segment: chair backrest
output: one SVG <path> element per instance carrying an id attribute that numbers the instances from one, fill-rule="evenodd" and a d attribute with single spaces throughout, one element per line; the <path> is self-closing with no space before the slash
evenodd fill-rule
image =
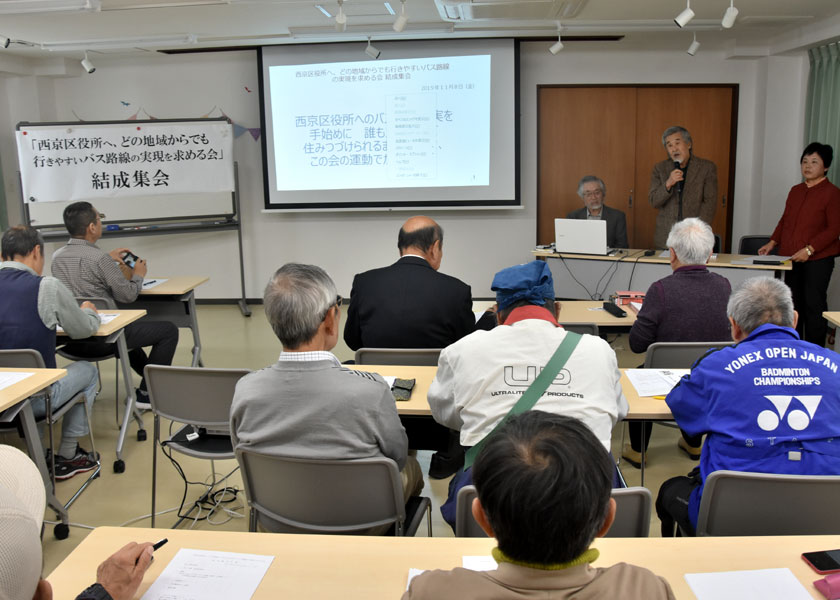
<path id="1" fill-rule="evenodd" d="M 818 476 L 770 474 L 721 470 L 711 473 L 706 479 L 698 514 L 697 535 L 712 536 L 811 535 L 840 534 L 840 476 Z"/>
<path id="2" fill-rule="evenodd" d="M 732 345 L 732 342 L 655 342 L 648 347 L 645 358 L 644 368 L 672 369 L 677 368 L 689 368 L 711 348 L 721 348 Z"/>
<path id="3" fill-rule="evenodd" d="M 719 234 L 714 234 L 714 238 L 713 253 L 720 253 L 722 249 L 722 240 Z"/>
<path id="4" fill-rule="evenodd" d="M 88 301 L 94 304 L 97 310 L 113 310 L 118 308 L 112 299 L 108 298 L 96 297 L 91 297 L 77 296 L 76 298 L 77 302 L 81 304 L 83 302 Z"/>
<path id="5" fill-rule="evenodd" d="M 240 378 L 251 371 L 244 369 L 220 369 L 147 365 L 144 370 L 151 406 L 154 413 L 168 419 L 201 427 L 229 427 L 231 405 L 236 384 Z"/>
<path id="6" fill-rule="evenodd" d="M 652 502 L 650 490 L 643 487 L 612 489 L 611 496 L 617 501 L 616 519 L 605 537 L 648 537 Z M 456 537 L 488 537 L 472 516 L 472 504 L 477 495 L 475 486 L 469 485 L 460 489 L 456 499 L 456 524 L 455 533 Z"/>
<path id="7" fill-rule="evenodd" d="M 6 349 L 0 351 L 0 367 L 9 368 L 21 368 L 28 369 L 45 368 L 45 364 L 41 355 L 38 351 L 31 349 Z"/>
<path id="8" fill-rule="evenodd" d="M 442 349 L 403 349 L 381 348 L 359 348 L 355 354 L 355 363 L 362 365 L 392 365 L 415 366 L 437 366 L 439 355 Z"/>
<path id="9" fill-rule="evenodd" d="M 651 493 L 646 487 L 627 487 L 629 488 L 613 489 L 611 493 L 612 498 L 616 501 L 617 507 L 615 520 L 604 537 L 648 537 L 649 533 L 652 501 Z"/>
<path id="10" fill-rule="evenodd" d="M 472 507 L 473 501 L 477 496 L 477 492 L 474 485 L 469 485 L 461 488 L 458 493 L 456 499 L 456 520 L 455 533 L 456 537 L 487 537 L 487 535 L 474 518 L 472 512 Z"/>
<path id="11" fill-rule="evenodd" d="M 770 241 L 770 237 L 765 235 L 745 235 L 740 238 L 738 254 L 757 255 L 758 249 Z M 774 248 L 769 254 L 777 254 L 777 248 Z"/>
<path id="12" fill-rule="evenodd" d="M 258 522 L 268 531 L 280 532 L 346 534 L 359 533 L 374 527 L 396 523 L 396 535 L 402 535 L 406 515 L 400 474 L 394 461 L 386 457 L 377 457 L 347 460 L 311 459 L 272 456 L 239 448 L 235 453 L 240 466 L 246 496 Z"/>
<path id="13" fill-rule="evenodd" d="M 560 324 L 565 330 L 581 334 L 588 334 L 598 336 L 599 332 L 598 325 L 594 323 L 561 323 Z"/>

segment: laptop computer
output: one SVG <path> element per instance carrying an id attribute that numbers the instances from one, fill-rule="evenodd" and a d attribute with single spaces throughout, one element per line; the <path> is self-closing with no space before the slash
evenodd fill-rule
<path id="1" fill-rule="evenodd" d="M 555 250 L 559 253 L 572 253 L 596 255 L 607 255 L 609 251 L 607 244 L 607 238 L 606 221 L 602 220 L 574 219 L 555 219 Z"/>

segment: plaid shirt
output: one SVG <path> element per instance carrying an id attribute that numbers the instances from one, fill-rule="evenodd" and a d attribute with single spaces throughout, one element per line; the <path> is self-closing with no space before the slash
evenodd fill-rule
<path id="1" fill-rule="evenodd" d="M 78 297 L 103 297 L 121 303 L 131 303 L 136 299 L 142 288 L 143 278 L 136 274 L 128 281 L 113 258 L 95 245 L 83 239 L 71 238 L 65 246 L 59 249 L 52 255 L 51 274 L 63 283 Z"/>

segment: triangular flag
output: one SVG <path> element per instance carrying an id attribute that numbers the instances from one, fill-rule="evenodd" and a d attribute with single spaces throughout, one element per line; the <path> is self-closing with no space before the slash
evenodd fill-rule
<path id="1" fill-rule="evenodd" d="M 233 126 L 235 139 L 238 138 L 245 133 L 248 129 L 240 125 L 234 123 Z"/>
<path id="2" fill-rule="evenodd" d="M 258 140 L 261 134 L 261 128 L 249 128 L 248 130 L 252 136 L 255 141 Z"/>

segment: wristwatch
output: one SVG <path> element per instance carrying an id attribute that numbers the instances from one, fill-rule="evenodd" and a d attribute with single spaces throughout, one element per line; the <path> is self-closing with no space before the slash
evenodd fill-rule
<path id="1" fill-rule="evenodd" d="M 806 244 L 805 249 L 809 257 L 812 256 L 813 252 L 813 251 L 810 246 L 811 245 L 807 245 Z"/>
<path id="2" fill-rule="evenodd" d="M 113 600 L 108 591 L 99 583 L 94 583 L 79 594 L 76 598 L 76 600 Z"/>

